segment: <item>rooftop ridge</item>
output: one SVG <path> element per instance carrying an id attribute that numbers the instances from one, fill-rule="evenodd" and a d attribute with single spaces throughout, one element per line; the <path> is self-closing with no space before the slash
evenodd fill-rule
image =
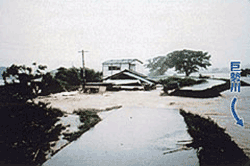
<path id="1" fill-rule="evenodd" d="M 111 59 L 103 62 L 102 64 L 106 64 L 119 63 L 131 63 L 135 61 L 137 61 L 141 63 L 142 65 L 143 63 L 143 62 L 135 58 L 131 59 L 133 58 L 129 59 Z"/>

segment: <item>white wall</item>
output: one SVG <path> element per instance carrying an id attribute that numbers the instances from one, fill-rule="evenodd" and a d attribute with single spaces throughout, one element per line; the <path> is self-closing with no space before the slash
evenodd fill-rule
<path id="1" fill-rule="evenodd" d="M 121 71 L 126 70 L 124 69 L 129 69 L 129 64 L 122 64 L 121 67 Z"/>
<path id="2" fill-rule="evenodd" d="M 105 78 L 114 74 L 118 73 L 123 70 L 124 70 L 124 66 L 123 68 L 122 64 L 114 64 L 110 65 L 112 64 L 106 64 L 108 65 L 103 65 L 103 78 Z M 109 70 L 109 66 L 116 66 L 121 68 L 121 70 Z"/>
<path id="3" fill-rule="evenodd" d="M 119 63 L 117 64 L 113 63 L 115 64 L 110 65 L 112 64 L 103 65 L 103 70 L 102 68 L 103 72 L 103 78 L 105 78 L 112 75 L 120 72 L 121 71 L 126 70 L 124 69 L 129 69 L 129 64 L 119 64 Z M 109 70 L 109 66 L 115 66 L 120 67 L 120 70 Z M 140 67 L 137 65 L 141 63 L 137 62 L 134 62 L 131 64 L 135 64 L 136 66 L 135 65 L 135 70 L 136 72 L 138 67 Z"/>
<path id="4" fill-rule="evenodd" d="M 145 75 L 145 70 L 143 64 L 139 63 L 141 62 L 136 61 L 135 64 L 136 64 L 135 69 L 136 72 L 140 73 Z"/>
<path id="5" fill-rule="evenodd" d="M 103 78 L 105 78 L 112 75 L 120 72 L 121 71 L 126 70 L 124 69 L 129 69 L 129 64 L 124 64 L 116 63 L 118 64 L 113 63 L 112 65 L 111 64 L 103 65 L 103 70 L 102 68 L 103 74 Z M 135 64 L 135 71 L 140 73 L 146 75 L 147 73 L 145 69 L 144 64 L 139 63 L 141 62 L 135 61 L 131 64 Z M 109 66 L 114 66 L 118 66 L 122 68 L 119 70 L 108 70 Z"/>

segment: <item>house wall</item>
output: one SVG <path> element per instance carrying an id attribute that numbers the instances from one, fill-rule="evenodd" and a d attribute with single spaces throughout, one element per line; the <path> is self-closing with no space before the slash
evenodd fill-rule
<path id="1" fill-rule="evenodd" d="M 115 63 L 111 64 L 104 64 L 103 67 L 102 72 L 103 70 L 103 78 L 105 78 L 112 75 L 120 72 L 121 71 L 126 70 L 124 69 L 128 69 L 132 70 L 137 71 L 137 68 L 139 63 L 136 61 L 130 64 L 132 64 L 131 66 L 128 64 Z M 109 70 L 109 67 L 117 67 L 121 69 L 119 70 Z"/>
<path id="2" fill-rule="evenodd" d="M 136 63 L 136 67 L 135 71 L 139 73 L 145 74 L 145 70 L 144 65 L 138 62 Z"/>
<path id="3" fill-rule="evenodd" d="M 103 65 L 103 78 L 107 77 L 114 74 L 118 73 L 123 70 L 127 68 L 128 68 L 128 64 L 119 64 L 116 63 L 112 64 L 107 64 Z M 121 69 L 117 70 L 119 69 L 114 70 L 110 70 L 110 67 L 116 67 Z"/>

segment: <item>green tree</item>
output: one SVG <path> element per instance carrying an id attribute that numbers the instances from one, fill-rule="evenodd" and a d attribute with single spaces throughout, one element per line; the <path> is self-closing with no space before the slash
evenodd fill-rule
<path id="1" fill-rule="evenodd" d="M 163 75 L 169 68 L 169 63 L 167 57 L 168 56 L 159 56 L 157 57 L 156 57 L 152 59 L 147 60 L 147 64 L 145 65 L 148 69 L 149 67 L 150 74 L 153 75 Z"/>
<path id="2" fill-rule="evenodd" d="M 36 63 L 33 63 L 33 68 L 31 67 L 27 67 L 24 65 L 16 65 L 14 64 L 7 68 L 6 67 L 6 71 L 4 71 L 2 75 L 6 86 L 12 86 L 12 92 L 9 93 L 14 95 L 13 97 L 17 99 L 17 100 L 21 100 L 25 101 L 34 97 L 37 96 L 40 90 L 38 80 L 42 78 L 44 74 L 47 67 L 48 66 L 40 65 L 36 66 Z M 16 85 L 14 89 L 14 86 L 11 85 Z"/>
<path id="3" fill-rule="evenodd" d="M 45 74 L 42 79 L 41 84 L 41 95 L 49 95 L 51 93 L 58 93 L 64 91 L 64 89 L 61 85 L 58 80 L 53 77 L 52 74 L 48 72 L 48 73 Z"/>
<path id="4" fill-rule="evenodd" d="M 41 78 L 44 74 L 44 70 L 48 67 L 44 65 L 40 65 L 36 66 L 36 63 L 33 63 L 33 65 L 35 69 L 35 71 L 33 71 L 32 67 L 27 67 L 24 65 L 18 65 L 12 64 L 10 67 L 6 68 L 6 72 L 5 70 L 2 75 L 4 80 L 5 84 L 9 84 L 7 80 L 12 80 L 11 83 L 14 83 L 27 84 L 25 85 L 29 84 L 35 80 Z"/>
<path id="5" fill-rule="evenodd" d="M 56 73 L 55 78 L 56 79 L 60 82 L 60 84 L 66 88 L 66 89 L 70 86 L 74 86 L 82 84 L 81 83 L 81 81 L 80 70 L 74 67 L 68 69 L 63 67 L 61 67 L 57 69 L 58 72 Z"/>
<path id="6" fill-rule="evenodd" d="M 75 87 L 80 86 L 83 82 L 82 70 L 81 68 L 77 68 L 73 67 L 68 69 L 66 68 L 61 67 L 57 69 L 58 72 L 56 73 L 55 78 L 61 85 L 64 89 L 69 90 L 70 90 Z M 92 69 L 85 68 L 85 73 L 86 81 L 89 82 L 96 82 L 101 81 L 102 72 L 96 72 Z"/>
<path id="7" fill-rule="evenodd" d="M 199 51 L 187 50 L 183 49 L 185 50 L 171 52 L 165 56 L 159 56 L 155 58 L 148 60 L 148 64 L 146 64 L 146 67 L 150 69 L 150 72 L 154 75 L 162 75 L 170 68 L 176 67 L 175 68 L 175 70 L 179 73 L 185 73 L 186 76 L 188 76 L 192 73 L 200 71 L 199 70 L 199 68 L 205 68 L 205 69 L 209 66 L 211 66 L 210 60 L 211 56 L 206 52 Z"/>
<path id="8" fill-rule="evenodd" d="M 86 81 L 89 82 L 100 82 L 102 78 L 102 72 L 96 72 L 95 70 L 86 68 L 85 73 L 86 71 Z"/>

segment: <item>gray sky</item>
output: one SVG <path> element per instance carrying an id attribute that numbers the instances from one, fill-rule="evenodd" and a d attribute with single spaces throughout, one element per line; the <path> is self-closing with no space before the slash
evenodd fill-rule
<path id="1" fill-rule="evenodd" d="M 145 62 L 148 59 L 160 55 L 165 55 L 175 50 L 188 49 L 206 51 L 210 53 L 213 67 L 229 67 L 230 60 L 241 60 L 243 65 L 250 64 L 250 0 L 178 0 L 110 0 L 108 1 L 90 0 L 0 0 L 0 66 L 9 66 L 13 63 L 31 65 L 33 61 L 42 64 L 46 64 L 51 70 L 61 66 L 68 67 L 74 66 L 81 67 L 81 54 L 77 52 L 83 49 L 90 51 L 85 56 L 86 66 L 97 70 L 101 70 L 101 63 L 106 60 L 110 59 L 125 58 L 137 58 Z"/>

